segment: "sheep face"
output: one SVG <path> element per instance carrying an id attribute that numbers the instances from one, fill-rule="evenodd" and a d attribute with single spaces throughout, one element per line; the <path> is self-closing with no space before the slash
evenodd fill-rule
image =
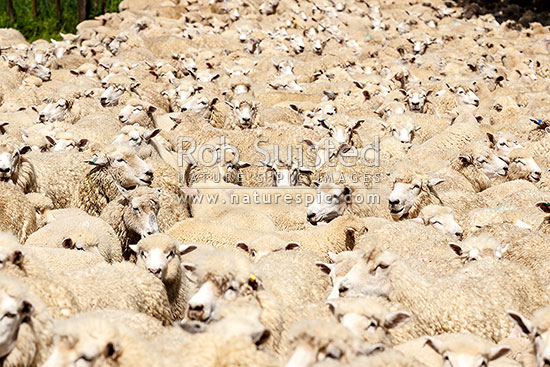
<path id="1" fill-rule="evenodd" d="M 180 111 L 183 112 L 187 111 L 194 112 L 198 114 L 203 115 L 207 112 L 210 107 L 211 103 L 207 97 L 199 93 L 192 96 L 185 101 L 180 107 Z"/>
<path id="2" fill-rule="evenodd" d="M 110 173 L 119 185 L 126 189 L 132 188 L 137 186 L 144 185 L 148 186 L 151 185 L 153 178 L 153 171 L 151 167 L 141 159 L 137 155 L 130 147 L 120 146 L 113 146 L 109 151 L 105 153 L 105 157 L 100 158 L 96 157 L 89 163 L 99 166 L 107 167 Z"/>
<path id="3" fill-rule="evenodd" d="M 327 302 L 330 310 L 339 322 L 349 330 L 357 337 L 371 344 L 376 343 L 381 343 L 388 346 L 392 346 L 391 336 L 388 331 L 393 328 L 398 328 L 410 319 L 410 315 L 404 311 L 390 312 L 374 298 L 364 297 L 357 297 L 349 298 L 344 298 L 336 299 Z"/>
<path id="4" fill-rule="evenodd" d="M 290 60 L 284 60 L 278 63 L 274 62 L 274 64 L 278 72 L 279 77 L 280 76 L 285 75 L 294 75 L 293 70 L 293 66 L 294 68 L 293 62 Z"/>
<path id="5" fill-rule="evenodd" d="M 39 123 L 51 123 L 57 121 L 62 121 L 64 118 L 67 111 L 71 109 L 72 103 L 65 99 L 61 98 L 55 102 L 51 102 L 47 104 L 45 108 L 39 113 L 38 120 Z"/>
<path id="6" fill-rule="evenodd" d="M 409 120 L 404 121 L 393 124 L 389 122 L 385 127 L 391 134 L 394 137 L 404 144 L 410 144 L 414 138 L 416 132 L 421 128 L 416 126 L 415 126 L 414 122 Z"/>
<path id="7" fill-rule="evenodd" d="M 467 240 L 461 243 L 452 242 L 448 243 L 451 248 L 464 263 L 473 261 L 477 261 L 486 258 L 492 258 L 501 259 L 503 255 L 508 249 L 508 245 L 503 247 L 499 242 L 493 239 L 484 237 L 469 237 Z M 483 242 L 478 242 L 480 240 Z"/>
<path id="8" fill-rule="evenodd" d="M 445 344 L 437 338 L 428 337 L 425 343 L 443 358 L 443 366 L 464 367 L 482 367 L 487 366 L 490 362 L 498 359 L 510 351 L 510 348 L 506 346 L 496 346 L 492 347 L 484 346 L 484 341 L 476 338 L 468 336 L 468 340 L 461 340 L 455 344 L 452 340 Z"/>
<path id="9" fill-rule="evenodd" d="M 12 144 L 0 144 L 0 182 L 10 182 L 14 173 L 18 166 L 19 161 L 22 155 L 30 151 L 32 149 L 28 146 L 24 146 L 20 148 Z"/>
<path id="10" fill-rule="evenodd" d="M 120 97 L 123 95 L 126 90 L 125 86 L 119 85 L 110 85 L 102 94 L 100 97 L 100 102 L 103 107 L 112 106 L 117 105 Z"/>
<path id="11" fill-rule="evenodd" d="M 478 108 L 480 101 L 477 95 L 470 89 L 462 87 L 453 88 L 449 86 L 447 87 L 456 95 L 459 105 L 472 105 Z"/>
<path id="12" fill-rule="evenodd" d="M 482 170 L 488 178 L 492 178 L 505 176 L 508 169 L 508 164 L 502 159 L 498 157 L 490 151 L 483 151 L 485 152 L 480 152 L 474 156 L 475 155 L 462 155 L 458 157 L 464 164 L 468 164 L 472 165 L 477 168 Z"/>
<path id="13" fill-rule="evenodd" d="M 357 252 L 345 252 L 337 255 L 337 254 L 330 252 L 328 254 L 330 259 L 335 263 L 331 264 L 320 262 L 316 262 L 316 266 L 320 267 L 320 270 L 329 276 L 333 287 L 327 299 L 331 300 L 339 298 L 339 291 L 341 283 L 345 276 L 357 262 L 360 258 L 360 254 Z"/>
<path id="14" fill-rule="evenodd" d="M 311 45 L 314 53 L 318 55 L 321 55 L 329 39 L 325 39 L 323 40 L 319 38 L 315 38 L 315 39 L 310 40 Z"/>
<path id="15" fill-rule="evenodd" d="M 408 41 L 412 44 L 413 48 L 413 53 L 421 55 L 425 53 L 429 45 L 430 45 L 434 42 L 431 40 L 414 40 L 409 38 Z"/>
<path id="16" fill-rule="evenodd" d="M 408 104 L 410 110 L 414 112 L 421 112 L 421 113 L 425 112 L 425 107 L 427 98 L 432 92 L 431 90 L 427 92 L 417 88 L 414 88 L 407 91 L 402 91 L 406 97 L 406 101 Z"/>
<path id="17" fill-rule="evenodd" d="M 299 244 L 292 242 L 286 242 L 275 236 L 270 235 L 266 235 L 259 238 L 253 241 L 248 244 L 244 242 L 237 243 L 236 247 L 248 254 L 251 260 L 257 261 L 268 254 L 273 252 L 294 250 L 300 248 Z"/>
<path id="18" fill-rule="evenodd" d="M 272 179 L 275 187 L 291 187 L 299 185 L 301 175 L 310 175 L 314 173 L 313 171 L 309 169 L 304 167 L 300 167 L 295 163 L 293 163 L 292 166 L 285 165 L 281 165 L 278 168 L 276 164 L 268 166 L 272 174 Z"/>
<path id="19" fill-rule="evenodd" d="M 216 317 L 216 313 L 223 302 L 232 302 L 249 291 L 251 282 L 256 282 L 256 279 L 250 279 L 249 284 L 244 284 L 235 279 L 228 278 L 226 279 L 207 279 L 201 284 L 199 290 L 193 295 L 189 301 L 188 317 L 192 320 L 208 322 Z"/>
<path id="20" fill-rule="evenodd" d="M 84 328 L 77 327 L 73 325 L 74 330 L 68 329 L 59 331 L 54 339 L 55 344 L 49 358 L 43 365 L 45 367 L 66 367 L 83 366 L 87 367 L 104 366 L 112 366 L 117 365 L 116 359 L 120 356 L 119 344 L 115 332 L 111 330 L 112 327 L 99 333 L 98 332 L 88 331 Z"/>
<path id="21" fill-rule="evenodd" d="M 322 183 L 319 187 L 315 202 L 308 207 L 307 212 L 307 221 L 314 225 L 320 222 L 329 222 L 337 217 L 342 215 L 351 201 L 352 190 L 346 186 L 339 186 L 327 183 Z"/>
<path id="22" fill-rule="evenodd" d="M 428 206 L 424 209 L 434 208 L 428 211 L 423 210 L 418 218 L 412 219 L 419 222 L 425 225 L 430 225 L 439 230 L 450 235 L 455 239 L 462 239 L 463 235 L 463 230 L 461 226 L 455 220 L 451 209 L 447 207 Z"/>
<path id="23" fill-rule="evenodd" d="M 279 4 L 279 0 L 268 0 L 266 1 L 265 1 L 261 4 L 259 9 L 260 13 L 266 15 L 270 15 L 275 14 L 277 8 Z"/>
<path id="24" fill-rule="evenodd" d="M 389 197 L 389 205 L 390 213 L 393 219 L 396 220 L 406 217 L 413 206 L 416 199 L 421 194 L 423 183 L 421 179 L 413 179 L 410 183 L 402 182 L 394 182 L 393 189 Z"/>
<path id="25" fill-rule="evenodd" d="M 509 157 L 510 161 L 508 178 L 511 180 L 518 179 L 524 179 L 533 182 L 537 182 L 540 180 L 542 173 L 540 166 L 537 164 L 531 154 L 527 151 L 523 149 L 516 149 L 510 153 Z"/>
<path id="26" fill-rule="evenodd" d="M 256 116 L 259 105 L 258 103 L 253 103 L 245 100 L 241 100 L 238 104 L 229 104 L 235 113 L 237 117 L 238 121 L 238 126 L 243 129 L 251 128 Z"/>
<path id="27" fill-rule="evenodd" d="M 373 250 L 373 253 L 364 255 L 350 270 L 343 278 L 338 289 L 339 293 L 339 297 L 349 297 L 365 295 L 374 295 L 384 297 L 389 297 L 391 289 L 390 273 L 395 261 L 395 255 L 388 252 L 379 253 Z"/>
<path id="28" fill-rule="evenodd" d="M 142 238 L 158 232 L 158 225 L 157 218 L 160 207 L 159 200 L 160 202 L 161 188 L 151 189 L 146 189 L 142 190 L 138 187 L 127 199 L 127 210 L 124 211 L 124 221 L 128 229 L 141 236 Z"/>
<path id="29" fill-rule="evenodd" d="M 490 147 L 494 150 L 495 154 L 501 159 L 508 160 L 508 156 L 511 151 L 515 149 L 523 148 L 518 142 L 516 138 L 509 134 L 494 134 L 487 133 L 488 138 Z"/>
<path id="30" fill-rule="evenodd" d="M 296 35 L 294 34 L 290 36 L 290 44 L 295 54 L 299 54 L 303 52 L 304 52 L 305 48 L 304 38 L 300 35 Z"/>
<path id="31" fill-rule="evenodd" d="M 514 311 L 508 311 L 507 313 L 510 318 L 524 334 L 528 336 L 531 342 L 534 347 L 537 367 L 543 367 L 548 366 L 550 359 L 550 330 L 548 322 L 550 315 L 550 310 L 549 306 L 536 311 L 531 321 L 519 313 Z"/>
<path id="32" fill-rule="evenodd" d="M 151 139 L 157 135 L 161 131 L 158 129 L 148 130 L 137 124 L 135 124 L 130 126 L 126 126 L 121 129 L 121 133 L 113 140 L 112 144 L 116 144 L 127 145 L 133 148 L 137 153 L 140 148 L 149 143 Z"/>
<path id="33" fill-rule="evenodd" d="M 180 267 L 180 261 L 178 251 L 178 242 L 169 236 L 160 234 L 156 234 L 141 240 L 137 245 L 131 245 L 131 249 L 138 255 L 137 263 L 136 264 L 146 269 L 152 274 L 164 282 L 167 278 L 169 272 L 179 271 Z M 172 279 L 174 274 L 169 274 Z"/>
<path id="34" fill-rule="evenodd" d="M 346 123 L 340 123 L 332 124 L 324 119 L 319 119 L 320 125 L 328 130 L 329 136 L 333 138 L 339 145 L 346 144 L 350 144 L 354 130 L 358 129 L 365 120 L 350 121 L 346 121 Z"/>
<path id="35" fill-rule="evenodd" d="M 7 293 L 0 294 L 0 315 L 2 315 L 0 319 L 0 357 L 4 358 L 6 356 L 15 348 L 20 325 L 26 321 L 32 315 L 33 307 L 29 301 L 8 295 Z"/>
<path id="36" fill-rule="evenodd" d="M 120 121 L 125 124 L 130 124 L 147 119 L 150 114 L 154 113 L 157 109 L 156 107 L 146 102 L 135 100 L 131 100 L 121 111 L 118 116 Z"/>
<path id="37" fill-rule="evenodd" d="M 49 81 L 51 78 L 51 70 L 43 65 L 35 64 L 34 63 L 30 65 L 28 70 L 30 74 L 37 77 L 43 81 Z"/>

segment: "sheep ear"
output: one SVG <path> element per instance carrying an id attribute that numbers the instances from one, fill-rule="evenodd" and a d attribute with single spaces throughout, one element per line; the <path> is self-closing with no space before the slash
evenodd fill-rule
<path id="1" fill-rule="evenodd" d="M 34 311 L 34 307 L 30 301 L 24 300 L 22 303 L 22 314 L 28 317 L 32 315 Z"/>
<path id="2" fill-rule="evenodd" d="M 488 359 L 489 361 L 493 361 L 502 357 L 508 353 L 511 349 L 510 347 L 506 346 L 497 346 L 492 348 L 491 348 L 489 352 Z"/>
<path id="3" fill-rule="evenodd" d="M 430 178 L 427 183 L 428 187 L 433 187 L 445 181 L 444 179 L 436 178 Z"/>
<path id="4" fill-rule="evenodd" d="M 18 250 L 14 252 L 13 257 L 13 262 L 15 265 L 19 265 L 23 262 L 24 256 L 24 254 L 20 251 Z"/>
<path id="5" fill-rule="evenodd" d="M 86 147 L 88 145 L 89 141 L 88 139 L 80 139 L 77 143 L 77 147 L 80 149 L 82 149 Z"/>
<path id="6" fill-rule="evenodd" d="M 449 245 L 454 252 L 459 256 L 462 256 L 463 252 L 462 247 L 458 244 L 454 242 L 450 242 Z"/>
<path id="7" fill-rule="evenodd" d="M 48 135 L 44 137 L 46 138 L 46 140 L 53 146 L 57 145 L 56 144 L 56 141 L 52 136 Z"/>
<path id="8" fill-rule="evenodd" d="M 299 243 L 291 242 L 286 245 L 285 250 L 292 250 L 299 249 L 300 247 Z"/>
<path id="9" fill-rule="evenodd" d="M 71 249 L 73 246 L 73 242 L 71 238 L 67 237 L 68 238 L 63 239 L 62 243 L 62 247 L 66 249 Z"/>
<path id="10" fill-rule="evenodd" d="M 330 274 L 334 267 L 334 264 L 330 264 L 321 262 L 316 262 L 315 265 L 320 268 L 320 270 L 326 274 Z"/>
<path id="11" fill-rule="evenodd" d="M 84 162 L 92 165 L 99 166 L 106 166 L 108 163 L 108 161 L 106 157 L 100 157 L 99 155 L 95 154 L 94 154 L 90 160 L 85 160 Z"/>
<path id="12" fill-rule="evenodd" d="M 19 149 L 19 154 L 22 155 L 23 155 L 31 151 L 33 149 L 30 146 L 26 145 L 24 146 L 23 147 Z"/>
<path id="13" fill-rule="evenodd" d="M 350 126 L 352 131 L 353 130 L 354 130 L 360 127 L 361 124 L 364 123 L 365 119 L 360 119 L 358 120 L 351 126 Z"/>
<path id="14" fill-rule="evenodd" d="M 546 213 L 550 213 L 550 202 L 540 201 L 535 204 L 539 209 Z"/>
<path id="15" fill-rule="evenodd" d="M 139 249 L 139 246 L 136 244 L 129 244 L 128 246 L 133 252 L 137 254 Z"/>
<path id="16" fill-rule="evenodd" d="M 461 155 L 458 157 L 460 161 L 464 164 L 472 164 L 473 162 L 473 157 L 470 155 Z"/>
<path id="17" fill-rule="evenodd" d="M 193 244 L 182 244 L 178 246 L 178 251 L 181 257 L 182 256 L 187 254 L 197 249 L 197 246 Z"/>
<path id="18" fill-rule="evenodd" d="M 514 311 L 507 311 L 507 314 L 510 319 L 514 322 L 525 335 L 529 335 L 532 331 L 532 326 L 531 321 L 519 313 Z"/>
<path id="19" fill-rule="evenodd" d="M 386 347 L 384 344 L 366 344 L 359 352 L 358 354 L 366 356 L 368 356 L 378 352 L 382 352 L 385 351 Z"/>
<path id="20" fill-rule="evenodd" d="M 240 243 L 237 243 L 236 247 L 242 250 L 247 253 L 249 253 L 249 249 L 250 250 L 247 244 L 243 242 L 238 242 Z"/>
<path id="21" fill-rule="evenodd" d="M 428 90 L 430 91 L 427 91 L 425 96 L 427 97 L 431 95 L 433 92 L 433 90 Z"/>
<path id="22" fill-rule="evenodd" d="M 441 355 L 443 351 L 443 342 L 435 338 L 429 337 L 427 337 L 424 345 L 428 345 L 429 346 L 437 353 Z"/>
<path id="23" fill-rule="evenodd" d="M 488 139 L 491 144 L 491 146 L 494 146 L 496 142 L 495 139 L 494 135 L 492 133 L 488 132 L 487 131 L 486 135 Z"/>
<path id="24" fill-rule="evenodd" d="M 157 107 L 151 104 L 147 106 L 147 112 L 150 113 L 155 113 L 153 112 L 157 111 Z"/>
<path id="25" fill-rule="evenodd" d="M 239 168 L 246 168 L 251 166 L 252 165 L 248 162 L 239 161 L 238 164 Z"/>
<path id="26" fill-rule="evenodd" d="M 326 303 L 328 308 L 330 312 L 334 315 L 336 310 L 335 304 L 331 301 L 327 301 Z"/>
<path id="27" fill-rule="evenodd" d="M 384 269 L 385 268 L 389 267 L 396 259 L 396 255 L 387 251 L 383 253 L 378 260 L 378 262 L 377 266 L 379 266 Z"/>
<path id="28" fill-rule="evenodd" d="M 146 131 L 144 135 L 144 138 L 147 140 L 149 140 L 153 138 L 159 134 L 161 130 L 157 128 L 158 129 L 150 130 Z"/>
<path id="29" fill-rule="evenodd" d="M 182 261 L 181 266 L 184 270 L 186 270 L 192 272 L 194 272 L 196 269 L 196 265 L 191 263 L 183 263 Z"/>
<path id="30" fill-rule="evenodd" d="M 121 354 L 119 346 L 116 344 L 111 342 L 107 344 L 105 348 L 105 354 L 109 359 L 116 360 L 120 355 Z"/>
<path id="31" fill-rule="evenodd" d="M 405 324 L 410 318 L 411 317 L 409 313 L 402 311 L 396 311 L 398 312 L 391 313 L 386 316 L 384 326 L 387 329 L 398 328 Z"/>
<path id="32" fill-rule="evenodd" d="M 422 224 L 423 225 L 425 225 L 426 224 L 424 219 L 421 217 L 415 217 L 417 218 L 410 219 L 410 221 Z"/>

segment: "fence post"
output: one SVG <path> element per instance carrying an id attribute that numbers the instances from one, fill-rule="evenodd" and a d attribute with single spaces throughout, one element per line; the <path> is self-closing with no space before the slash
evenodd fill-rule
<path id="1" fill-rule="evenodd" d="M 37 18 L 37 0 L 32 0 L 32 13 L 34 18 Z"/>
<path id="2" fill-rule="evenodd" d="M 86 18 L 86 0 L 78 0 L 77 3 L 77 7 L 78 21 L 81 22 L 85 20 Z"/>
<path id="3" fill-rule="evenodd" d="M 56 9 L 58 24 L 59 27 L 61 27 L 62 21 L 62 13 L 61 0 L 56 0 Z"/>
<path id="4" fill-rule="evenodd" d="M 14 21 L 14 14 L 13 1 L 11 0 L 7 0 L 8 14 L 11 22 L 13 23 Z"/>

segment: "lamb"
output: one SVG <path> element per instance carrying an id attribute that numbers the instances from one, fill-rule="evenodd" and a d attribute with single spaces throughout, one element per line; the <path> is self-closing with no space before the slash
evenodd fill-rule
<path id="1" fill-rule="evenodd" d="M 127 261 L 130 257 L 130 250 L 128 245 L 137 243 L 139 239 L 158 232 L 158 227 L 157 218 L 159 211 L 159 203 L 161 192 L 161 188 L 153 188 L 141 186 L 129 191 L 120 188 L 121 194 L 117 199 L 110 202 L 102 211 L 100 218 L 110 225 L 118 237 L 119 246 L 121 246 L 122 255 Z"/>
<path id="2" fill-rule="evenodd" d="M 128 329 L 113 324 L 107 320 L 87 314 L 83 314 L 70 319 L 57 321 L 55 325 L 55 332 L 54 345 L 50 356 L 42 366 L 47 367 L 75 365 L 83 363 L 79 361 L 90 361 L 95 365 L 107 365 L 120 367 L 143 366 L 160 367 L 164 365 L 165 358 L 157 352 L 153 346 Z"/>
<path id="3" fill-rule="evenodd" d="M 44 362 L 53 343 L 53 321 L 44 303 L 37 297 L 22 283 L 16 279 L 5 276 L 0 276 L 0 295 L 3 317 L 8 319 L 4 323 L 0 342 L 3 366 L 17 366 L 26 367 L 39 366 Z"/>
<path id="4" fill-rule="evenodd" d="M 168 235 L 162 234 L 154 234 L 140 240 L 136 245 L 129 245 L 130 249 L 137 255 L 137 265 L 147 270 L 164 283 L 172 311 L 172 315 L 174 319 L 185 319 L 188 296 L 188 290 L 183 278 L 181 260 L 180 256 L 192 251 L 197 248 L 194 246 L 184 246 L 180 252 L 180 244 L 175 239 Z"/>
<path id="5" fill-rule="evenodd" d="M 37 180 L 35 171 L 32 162 L 23 155 L 31 150 L 29 146 L 22 146 L 16 141 L 8 135 L 0 135 L 0 181 L 5 182 L 9 182 L 25 193 L 33 192 L 37 191 Z"/>
<path id="6" fill-rule="evenodd" d="M 32 203 L 23 193 L 10 183 L 0 182 L 0 219 L 0 231 L 10 231 L 17 237 L 20 242 L 24 242 L 31 234 L 37 230 L 37 216 L 35 212 L 35 207 Z"/>
<path id="7" fill-rule="evenodd" d="M 99 215 L 103 209 L 107 204 L 118 196 L 119 192 L 117 184 L 126 189 L 143 185 L 149 186 L 153 179 L 153 172 L 150 166 L 140 159 L 131 148 L 124 146 L 120 146 L 112 145 L 105 148 L 101 155 L 95 155 L 88 163 L 94 166 L 81 180 L 75 188 L 71 202 L 71 206 L 82 209 L 91 215 Z"/>
<path id="8" fill-rule="evenodd" d="M 32 234 L 25 243 L 25 245 L 48 247 L 62 248 L 96 252 L 102 256 L 106 262 L 121 262 L 123 258 L 120 242 L 113 228 L 106 222 L 99 218 L 84 214 L 85 215 L 65 216 L 53 221 Z"/>
<path id="9" fill-rule="evenodd" d="M 226 119 L 224 127 L 226 129 L 230 129 L 234 130 L 243 129 L 255 128 L 261 125 L 261 122 L 256 120 L 256 115 L 261 104 L 262 103 L 255 102 L 253 96 L 246 94 L 242 94 L 233 98 L 231 102 L 226 102 L 235 114 L 236 119 L 230 117 Z"/>
<path id="10" fill-rule="evenodd" d="M 509 262 L 506 272 L 495 274 L 494 265 L 489 262 L 477 262 L 453 275 L 452 280 L 443 278 L 439 280 L 426 278 L 413 271 L 405 262 L 398 259 L 391 252 L 384 252 L 375 250 L 365 251 L 362 260 L 354 266 L 341 282 L 340 286 L 346 289 L 340 295 L 363 294 L 373 294 L 387 297 L 393 302 L 397 302 L 405 306 L 416 318 L 415 328 L 410 332 L 410 337 L 415 338 L 425 334 L 432 335 L 448 332 L 467 332 L 497 341 L 509 335 L 511 327 L 501 316 L 510 306 L 520 308 L 526 312 L 532 312 L 548 302 L 548 297 L 543 290 L 542 283 L 531 274 L 525 274 L 522 267 L 514 266 Z M 493 287 L 489 298 L 480 296 L 488 286 Z M 454 314 L 453 319 L 440 318 L 446 311 Z M 484 310 L 484 319 L 480 322 L 478 312 Z M 530 284 L 529 289 L 524 288 L 526 284 Z"/>
<path id="11" fill-rule="evenodd" d="M 405 144 L 411 144 L 415 137 L 415 132 L 419 130 L 421 126 L 416 126 L 416 123 L 412 116 L 407 114 L 396 114 L 398 115 L 393 115 L 388 118 L 387 122 L 383 123 L 382 124 L 388 132 L 402 143 Z"/>

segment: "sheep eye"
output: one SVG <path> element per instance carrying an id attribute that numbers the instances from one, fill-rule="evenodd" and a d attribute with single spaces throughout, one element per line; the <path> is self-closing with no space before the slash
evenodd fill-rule
<path id="1" fill-rule="evenodd" d="M 140 209 L 137 207 L 132 207 L 132 208 L 134 211 L 135 212 L 139 214 L 140 213 Z"/>
<path id="2" fill-rule="evenodd" d="M 9 312 L 5 314 L 4 317 L 6 317 L 12 319 L 16 317 L 16 314 Z"/>
<path id="3" fill-rule="evenodd" d="M 145 252 L 142 250 L 140 252 L 140 256 L 143 258 L 147 257 L 146 256 Z"/>
<path id="4" fill-rule="evenodd" d="M 525 163 L 521 160 L 517 160 L 517 164 L 518 163 L 522 165 L 525 165 Z"/>
<path id="5" fill-rule="evenodd" d="M 375 328 L 377 327 L 377 323 L 375 321 L 371 321 L 370 325 L 369 323 L 369 328 L 371 327 Z"/>
<path id="6" fill-rule="evenodd" d="M 386 264 L 381 264 L 383 263 L 379 264 L 375 267 L 375 270 L 380 269 L 386 269 L 390 266 Z"/>
<path id="7" fill-rule="evenodd" d="M 171 259 L 174 255 L 174 251 L 172 250 L 167 254 L 166 258 L 167 256 L 167 259 Z"/>
<path id="8" fill-rule="evenodd" d="M 414 190 L 416 190 L 420 188 L 420 186 L 419 185 L 415 185 L 411 188 Z"/>
<path id="9" fill-rule="evenodd" d="M 125 163 L 125 160 L 122 158 L 120 158 L 116 160 L 116 162 L 123 163 Z"/>
<path id="10" fill-rule="evenodd" d="M 446 354 L 444 357 L 444 361 L 449 361 L 449 358 Z"/>
<path id="11" fill-rule="evenodd" d="M 84 355 L 81 356 L 80 356 L 76 362 L 77 362 L 77 365 L 79 360 L 84 360 L 82 361 L 88 362 L 88 363 L 93 361 L 93 357 L 89 357 Z"/>
<path id="12" fill-rule="evenodd" d="M 433 221 L 432 224 L 434 225 L 438 224 L 436 225 L 441 225 L 441 222 L 437 221 Z"/>
<path id="13" fill-rule="evenodd" d="M 256 256 L 256 251 L 254 250 L 252 250 L 250 254 L 253 258 L 254 257 Z"/>
<path id="14" fill-rule="evenodd" d="M 484 359 L 480 365 L 480 367 L 486 367 L 487 365 L 487 363 Z"/>

